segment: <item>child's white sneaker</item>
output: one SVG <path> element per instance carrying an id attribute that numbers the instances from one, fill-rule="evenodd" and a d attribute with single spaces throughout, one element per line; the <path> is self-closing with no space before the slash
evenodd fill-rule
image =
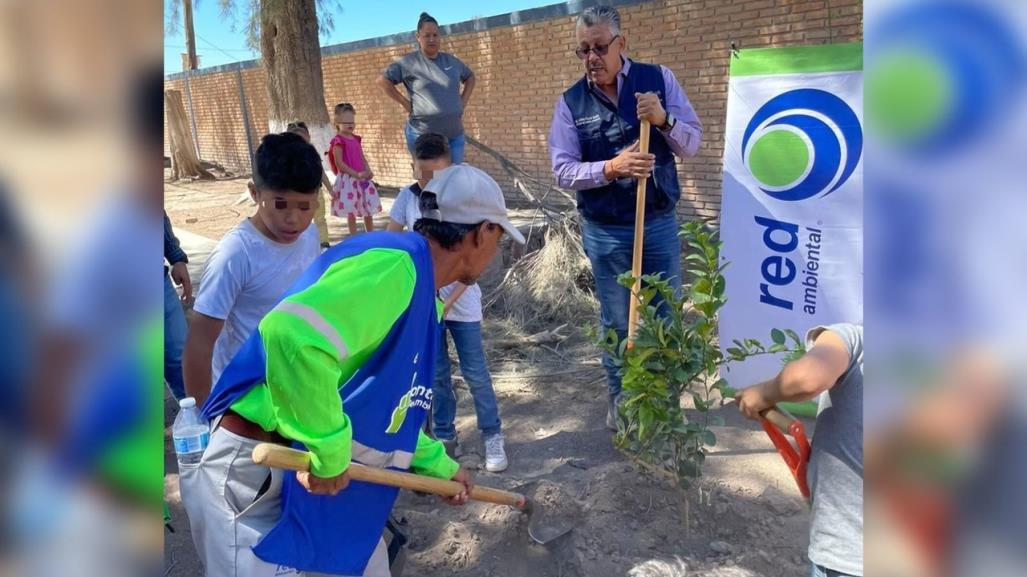
<path id="1" fill-rule="evenodd" d="M 501 472 L 507 469 L 508 463 L 505 451 L 505 440 L 502 434 L 496 434 L 484 439 L 485 447 L 485 467 L 488 472 Z"/>

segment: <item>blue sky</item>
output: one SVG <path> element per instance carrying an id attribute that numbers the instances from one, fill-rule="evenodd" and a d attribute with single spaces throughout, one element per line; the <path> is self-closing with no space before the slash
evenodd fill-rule
<path id="1" fill-rule="evenodd" d="M 335 28 L 329 37 L 321 36 L 322 46 L 414 30 L 420 12 L 427 11 L 444 24 L 501 14 L 560 2 L 560 0 L 432 0 L 419 2 L 393 1 L 341 0 L 341 10 L 334 14 Z M 194 0 L 194 20 L 197 48 L 201 68 L 256 58 L 258 55 L 250 51 L 245 44 L 244 22 L 232 23 L 221 18 L 217 0 Z M 180 25 L 176 31 L 164 31 L 164 64 L 166 73 L 180 72 L 182 67 L 181 53 L 185 53 L 185 39 L 183 30 Z M 241 8 L 250 0 L 235 0 Z M 165 0 L 165 21 L 168 11 L 168 0 Z"/>

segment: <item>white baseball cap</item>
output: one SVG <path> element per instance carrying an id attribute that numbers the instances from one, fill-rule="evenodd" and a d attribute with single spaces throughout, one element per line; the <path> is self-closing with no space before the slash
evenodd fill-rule
<path id="1" fill-rule="evenodd" d="M 503 193 L 496 181 L 483 171 L 467 164 L 458 164 L 434 172 L 432 180 L 425 186 L 425 192 L 435 194 L 438 207 L 438 215 L 425 211 L 423 216 L 457 224 L 477 224 L 485 221 L 499 225 L 518 243 L 525 244 L 525 238 L 508 218 Z"/>

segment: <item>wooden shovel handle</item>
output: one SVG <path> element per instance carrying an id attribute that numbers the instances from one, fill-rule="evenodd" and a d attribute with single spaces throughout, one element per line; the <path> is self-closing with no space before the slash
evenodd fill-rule
<path id="1" fill-rule="evenodd" d="M 464 485 L 458 482 L 433 478 L 414 474 L 366 466 L 356 463 L 351 463 L 348 470 L 351 479 L 359 481 L 430 493 L 447 497 L 452 497 L 464 491 Z M 260 443 L 252 451 L 252 460 L 256 463 L 275 468 L 297 471 L 309 471 L 310 453 L 271 443 Z M 519 494 L 483 486 L 475 485 L 469 497 L 473 500 L 511 506 L 520 509 L 525 509 L 527 505 L 526 497 Z"/>
<path id="2" fill-rule="evenodd" d="M 632 339 L 636 331 L 639 317 L 638 301 L 641 284 L 641 273 L 643 254 L 647 179 L 639 177 L 637 185 L 632 267 L 632 274 L 634 281 L 631 291 L 631 297 L 629 305 L 628 336 L 628 347 L 632 346 Z M 650 124 L 648 120 L 642 120 L 640 126 L 639 151 L 644 154 L 648 153 L 650 136 Z"/>
<path id="3" fill-rule="evenodd" d="M 783 433 L 787 435 L 790 434 L 791 425 L 796 419 L 793 415 L 775 406 L 761 413 L 761 416 L 771 423 Z"/>
<path id="4" fill-rule="evenodd" d="M 785 435 L 791 435 L 791 424 L 797 420 L 791 413 L 775 405 L 770 408 L 763 411 L 760 415 L 772 424 Z M 737 398 L 738 390 L 726 386 L 722 388 L 722 393 L 725 398 Z"/>

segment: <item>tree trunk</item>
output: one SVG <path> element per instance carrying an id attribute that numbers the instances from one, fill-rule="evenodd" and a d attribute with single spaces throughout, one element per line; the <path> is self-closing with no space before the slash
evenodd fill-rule
<path id="1" fill-rule="evenodd" d="M 327 159 L 323 154 L 335 132 L 330 123 L 325 101 L 316 9 L 316 0 L 261 0 L 260 4 L 262 61 L 267 73 L 269 132 L 283 132 L 288 123 L 299 120 L 307 124 L 310 132 L 311 142 L 322 155 L 323 166 L 328 169 Z"/>
<path id="2" fill-rule="evenodd" d="M 172 180 L 187 178 L 214 179 L 214 176 L 203 168 L 196 154 L 183 103 L 181 92 L 177 90 L 165 90 L 164 95 L 165 110 L 167 118 L 168 134 L 172 158 Z"/>
<path id="3" fill-rule="evenodd" d="M 182 0 L 186 38 L 187 54 L 187 70 L 196 70 L 198 66 L 195 41 L 195 37 L 193 15 L 193 0 Z"/>

